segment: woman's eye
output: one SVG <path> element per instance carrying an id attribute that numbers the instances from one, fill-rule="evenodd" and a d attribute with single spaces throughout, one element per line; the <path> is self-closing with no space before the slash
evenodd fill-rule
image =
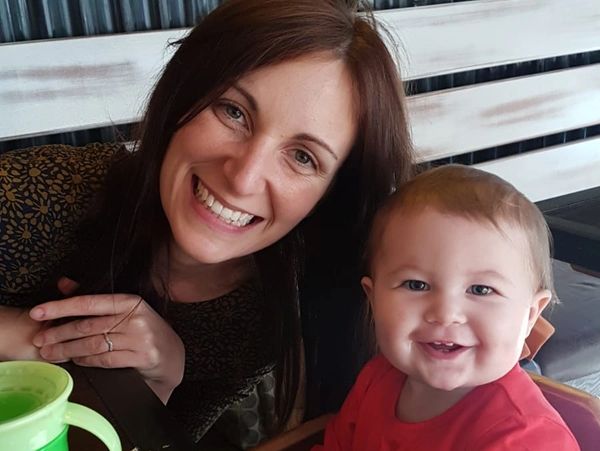
<path id="1" fill-rule="evenodd" d="M 240 109 L 235 106 L 230 104 L 226 104 L 225 107 L 225 111 L 227 115 L 231 118 L 235 120 L 240 120 L 238 119 L 243 118 L 243 113 Z"/>
<path id="2" fill-rule="evenodd" d="M 307 166 L 311 166 L 314 168 L 318 167 L 317 166 L 311 155 L 307 152 L 303 150 L 299 149 L 294 151 L 294 158 L 296 162 L 300 165 L 305 167 Z"/>
<path id="3" fill-rule="evenodd" d="M 225 121 L 226 125 L 230 125 L 230 127 L 233 122 L 233 127 L 237 127 L 241 126 L 247 128 L 247 121 L 246 116 L 243 110 L 235 104 L 223 101 L 225 102 L 218 103 L 215 110 L 222 121 Z"/>
<path id="4" fill-rule="evenodd" d="M 404 282 L 400 285 L 412 291 L 425 291 L 429 289 L 429 285 L 425 282 L 418 280 L 408 280 Z"/>
<path id="5" fill-rule="evenodd" d="M 494 292 L 494 289 L 488 286 L 482 285 L 472 285 L 468 290 L 469 293 L 479 296 L 483 296 L 488 295 Z"/>

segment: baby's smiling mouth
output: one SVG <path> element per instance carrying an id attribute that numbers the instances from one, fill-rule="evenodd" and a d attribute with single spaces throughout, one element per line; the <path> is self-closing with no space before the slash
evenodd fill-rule
<path id="1" fill-rule="evenodd" d="M 437 341 L 433 341 L 426 344 L 435 350 L 445 353 L 448 353 L 456 351 L 460 349 L 464 348 L 464 346 L 451 342 Z"/>
<path id="2" fill-rule="evenodd" d="M 263 219 L 249 213 L 224 207 L 222 203 L 216 199 L 212 192 L 205 187 L 197 176 L 193 176 L 194 190 L 194 195 L 199 202 L 216 217 L 225 223 L 240 228 L 245 227 Z"/>

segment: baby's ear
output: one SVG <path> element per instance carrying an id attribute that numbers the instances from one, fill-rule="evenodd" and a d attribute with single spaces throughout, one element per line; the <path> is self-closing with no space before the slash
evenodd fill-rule
<path id="1" fill-rule="evenodd" d="M 530 332 L 541 313 L 547 305 L 548 305 L 552 298 L 552 294 L 550 290 L 546 289 L 542 289 L 537 292 L 534 296 L 531 303 L 529 311 L 528 326 L 528 333 Z"/>
<path id="2" fill-rule="evenodd" d="M 367 276 L 365 276 L 361 278 L 361 284 L 364 291 L 369 302 L 370 304 L 371 302 L 372 295 L 373 289 L 373 282 L 371 278 Z"/>

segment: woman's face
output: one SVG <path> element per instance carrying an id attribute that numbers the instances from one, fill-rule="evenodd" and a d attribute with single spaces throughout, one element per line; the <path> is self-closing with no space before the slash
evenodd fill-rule
<path id="1" fill-rule="evenodd" d="M 162 205 L 171 228 L 174 246 L 194 262 L 216 263 L 247 255 L 264 248 L 280 239 L 307 215 L 325 193 L 335 174 L 348 155 L 356 134 L 355 92 L 350 74 L 343 62 L 321 55 L 305 57 L 258 69 L 241 78 L 210 105 L 175 133 L 168 147 L 160 174 L 160 193 Z"/>

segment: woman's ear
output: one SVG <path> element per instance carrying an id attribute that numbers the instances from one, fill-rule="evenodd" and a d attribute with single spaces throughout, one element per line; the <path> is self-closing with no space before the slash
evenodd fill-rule
<path id="1" fill-rule="evenodd" d="M 548 305 L 552 298 L 552 294 L 550 290 L 546 289 L 542 289 L 537 292 L 534 296 L 531 303 L 529 310 L 528 325 L 528 335 L 538 318 L 546 306 Z"/>

